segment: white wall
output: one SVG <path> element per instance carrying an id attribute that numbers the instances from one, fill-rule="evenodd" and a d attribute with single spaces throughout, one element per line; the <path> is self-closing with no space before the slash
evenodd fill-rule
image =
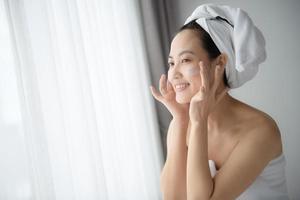
<path id="1" fill-rule="evenodd" d="M 230 0 L 222 1 L 212 0 L 208 1 L 186 0 L 169 0 L 169 19 L 174 20 L 174 23 L 170 23 L 170 28 L 173 33 L 178 29 L 193 10 L 199 5 L 205 3 L 211 3 L 226 4 L 235 7 L 239 7 L 247 11 L 254 22 L 261 30 L 265 36 L 267 48 L 267 61 L 261 65 L 258 75 L 251 81 L 242 87 L 233 91 L 232 94 L 239 99 L 266 112 L 275 119 L 280 128 L 283 140 L 284 150 L 287 161 L 287 168 L 288 188 L 291 199 L 300 199 L 300 193 L 299 187 L 300 183 L 300 159 L 298 147 L 300 140 L 300 105 L 300 65 L 297 60 L 300 59 L 299 53 L 300 51 L 300 16 L 299 12 L 300 8 L 300 1 L 285 0 L 287 1 L 273 0 L 262 1 L 258 0 L 246 1 Z"/>

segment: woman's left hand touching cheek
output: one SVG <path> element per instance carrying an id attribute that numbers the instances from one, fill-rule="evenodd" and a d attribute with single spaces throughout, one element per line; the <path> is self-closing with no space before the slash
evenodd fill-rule
<path id="1" fill-rule="evenodd" d="M 193 96 L 190 103 L 189 114 L 191 122 L 198 122 L 202 119 L 207 119 L 209 115 L 214 109 L 216 106 L 225 95 L 229 89 L 229 88 L 225 87 L 221 92 L 217 91 L 221 82 L 223 79 L 224 67 L 217 65 L 215 68 L 214 76 L 214 80 L 211 84 L 210 79 L 210 78 L 208 66 L 204 66 L 203 62 L 200 62 L 199 65 L 200 69 L 201 85 L 198 92 Z"/>

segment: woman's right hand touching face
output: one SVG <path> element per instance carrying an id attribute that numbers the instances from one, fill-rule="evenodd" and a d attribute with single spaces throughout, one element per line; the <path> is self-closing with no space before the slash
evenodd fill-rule
<path id="1" fill-rule="evenodd" d="M 173 117 L 173 118 L 183 120 L 188 120 L 189 118 L 189 104 L 179 104 L 176 100 L 176 94 L 171 84 L 167 79 L 165 74 L 163 74 L 160 79 L 159 84 L 159 92 L 152 86 L 150 86 L 151 91 L 154 98 L 164 104 L 165 106 L 169 111 Z"/>

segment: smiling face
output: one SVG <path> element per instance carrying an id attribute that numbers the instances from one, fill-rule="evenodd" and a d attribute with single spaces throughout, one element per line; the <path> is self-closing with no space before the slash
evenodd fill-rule
<path id="1" fill-rule="evenodd" d="M 191 30 L 183 30 L 176 35 L 172 41 L 170 51 L 168 63 L 169 63 L 168 78 L 174 89 L 176 93 L 176 101 L 182 104 L 189 103 L 194 95 L 198 92 L 201 85 L 200 71 L 199 62 L 202 61 L 205 66 L 211 68 L 212 62 L 209 58 L 207 53 L 201 46 L 201 42 L 195 31 Z"/>

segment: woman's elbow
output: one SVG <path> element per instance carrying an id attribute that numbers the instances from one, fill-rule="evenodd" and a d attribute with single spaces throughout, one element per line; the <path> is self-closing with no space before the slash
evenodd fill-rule
<path id="1" fill-rule="evenodd" d="M 179 188 L 176 189 L 175 187 L 171 187 L 167 185 L 163 185 L 163 183 L 161 183 L 161 187 L 160 187 L 163 199 L 164 200 L 187 200 L 187 198 L 186 191 Z"/>
<path id="2" fill-rule="evenodd" d="M 191 194 L 188 194 L 187 199 L 188 200 L 209 200 L 211 199 L 207 196 L 200 195 L 196 194 L 195 195 Z"/>
<path id="3" fill-rule="evenodd" d="M 177 194 L 173 193 L 163 193 L 163 200 L 187 200 L 187 198 L 185 194 L 183 194 L 175 193 Z"/>
<path id="4" fill-rule="evenodd" d="M 181 190 L 180 188 L 177 189 L 173 187 L 170 187 L 170 186 L 161 184 L 161 187 L 160 187 L 163 199 L 164 200 L 187 200 L 186 190 L 185 192 L 185 190 Z"/>

